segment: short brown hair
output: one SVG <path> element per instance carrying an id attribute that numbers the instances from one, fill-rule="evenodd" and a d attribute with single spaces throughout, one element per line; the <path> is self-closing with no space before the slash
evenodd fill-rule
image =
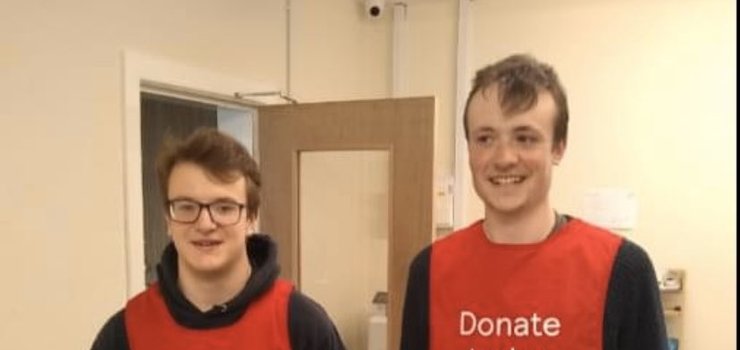
<path id="1" fill-rule="evenodd" d="M 165 139 L 158 156 L 156 164 L 157 173 L 164 207 L 168 207 L 168 195 L 169 177 L 175 165 L 184 162 L 191 162 L 203 167 L 206 171 L 222 181 L 227 182 L 236 181 L 240 175 L 246 179 L 247 219 L 253 219 L 257 217 L 260 201 L 261 176 L 255 161 L 244 146 L 234 138 L 213 128 L 199 128 L 183 140 L 178 140 L 171 137 Z"/>
<path id="2" fill-rule="evenodd" d="M 527 111 L 536 104 L 538 94 L 544 90 L 551 94 L 557 107 L 557 111 L 554 128 L 554 145 L 561 141 L 566 142 L 569 117 L 566 94 L 554 69 L 549 65 L 541 62 L 528 54 L 515 54 L 477 71 L 472 88 L 467 99 L 464 112 L 463 121 L 466 141 L 469 137 L 468 114 L 468 108 L 471 100 L 476 93 L 494 85 L 498 85 L 498 97 L 505 114 Z"/>

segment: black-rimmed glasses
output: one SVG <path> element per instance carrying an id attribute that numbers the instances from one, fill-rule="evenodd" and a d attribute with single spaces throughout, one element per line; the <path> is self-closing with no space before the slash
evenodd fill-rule
<path id="1" fill-rule="evenodd" d="M 181 223 L 193 223 L 197 221 L 201 214 L 203 208 L 207 208 L 210 217 L 213 222 L 221 226 L 227 226 L 237 224 L 246 205 L 228 201 L 220 201 L 209 203 L 201 203 L 196 201 L 185 199 L 169 200 L 169 216 L 173 221 Z"/>

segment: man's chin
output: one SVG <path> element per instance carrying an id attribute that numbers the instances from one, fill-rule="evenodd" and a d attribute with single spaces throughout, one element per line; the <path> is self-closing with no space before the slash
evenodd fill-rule
<path id="1" fill-rule="evenodd" d="M 486 201 L 487 205 L 486 210 L 499 215 L 515 215 L 523 212 L 525 208 L 524 201 L 520 199 L 512 199 L 503 201 L 499 199 L 498 200 Z"/>
<path id="2" fill-rule="evenodd" d="M 188 264 L 190 270 L 194 273 L 198 275 L 207 276 L 214 275 L 218 275 L 222 274 L 226 267 L 224 262 L 219 259 L 215 257 L 197 257 L 190 260 Z"/>

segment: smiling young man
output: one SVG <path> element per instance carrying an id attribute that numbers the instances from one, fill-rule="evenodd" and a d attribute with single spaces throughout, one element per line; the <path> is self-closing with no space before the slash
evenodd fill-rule
<path id="1" fill-rule="evenodd" d="M 478 71 L 466 104 L 464 123 L 474 188 L 486 207 L 483 219 L 436 242 L 418 254 L 411 264 L 404 310 L 401 348 L 405 350 L 595 350 L 659 350 L 667 347 L 665 327 L 655 272 L 647 253 L 633 242 L 577 218 L 555 212 L 549 199 L 552 170 L 562 159 L 566 148 L 568 117 L 566 95 L 553 68 L 528 55 L 513 55 Z"/>
<path id="2" fill-rule="evenodd" d="M 201 349 L 343 350 L 344 346 L 333 324 L 321 306 L 294 289 L 289 282 L 277 278 L 276 246 L 267 235 L 252 233 L 260 202 L 259 190 L 261 182 L 257 165 L 245 148 L 234 139 L 214 129 L 199 129 L 184 141 L 164 147 L 157 162 L 157 169 L 163 197 L 163 207 L 167 214 L 167 229 L 172 242 L 166 247 L 157 270 L 158 281 L 133 298 L 106 323 L 92 346 L 92 350 Z"/>

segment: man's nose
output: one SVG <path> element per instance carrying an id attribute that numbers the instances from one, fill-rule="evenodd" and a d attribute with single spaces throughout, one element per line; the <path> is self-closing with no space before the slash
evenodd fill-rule
<path id="1" fill-rule="evenodd" d="M 498 142 L 494 147 L 493 156 L 494 165 L 501 167 L 508 166 L 517 162 L 518 160 L 518 151 L 508 142 Z"/>
<path id="2" fill-rule="evenodd" d="M 202 207 L 202 208 L 196 221 L 196 227 L 200 230 L 211 230 L 217 227 L 216 223 L 213 219 L 210 211 L 208 207 Z"/>

